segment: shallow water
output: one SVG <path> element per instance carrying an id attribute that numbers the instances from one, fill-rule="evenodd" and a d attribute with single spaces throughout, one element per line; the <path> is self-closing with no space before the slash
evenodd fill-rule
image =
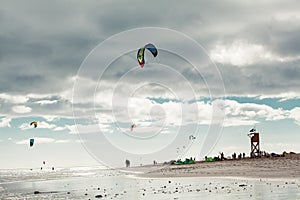
<path id="1" fill-rule="evenodd" d="M 279 180 L 271 179 L 267 180 L 235 178 L 172 178 L 138 178 L 134 176 L 120 173 L 116 171 L 93 169 L 64 169 L 53 172 L 25 171 L 10 170 L 0 172 L 0 199 L 95 199 L 95 195 L 102 195 L 102 199 L 198 199 L 300 199 L 300 179 L 292 180 Z M 34 191 L 39 191 L 40 193 L 34 195 Z"/>

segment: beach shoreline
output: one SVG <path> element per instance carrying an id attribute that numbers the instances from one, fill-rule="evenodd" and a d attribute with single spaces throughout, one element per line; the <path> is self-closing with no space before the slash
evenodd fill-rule
<path id="1" fill-rule="evenodd" d="M 2 180 L 5 181 L 0 186 L 0 199 L 87 199 L 103 198 L 108 199 L 165 199 L 167 194 L 169 199 L 186 199 L 195 200 L 200 198 L 209 199 L 248 199 L 251 197 L 254 199 L 265 199 L 265 197 L 271 197 L 274 199 L 299 199 L 300 177 L 299 165 L 300 161 L 298 157 L 289 158 L 285 157 L 279 157 L 277 158 L 265 158 L 230 160 L 211 162 L 197 162 L 196 164 L 184 165 L 165 165 L 161 164 L 117 169 L 100 169 L 90 168 L 82 169 L 80 168 L 60 170 L 48 173 L 36 173 L 33 171 L 13 171 L 15 170 L 2 171 Z M 248 177 L 239 172 L 244 171 L 248 173 Z M 266 174 L 265 176 L 259 175 L 262 173 Z M 11 182 L 15 180 L 19 180 L 19 182 Z M 278 173 L 281 171 L 285 173 Z"/>
<path id="2" fill-rule="evenodd" d="M 206 162 L 200 161 L 195 164 L 183 165 L 156 165 L 126 168 L 124 170 L 129 173 L 132 172 L 138 177 L 151 178 L 160 178 L 167 177 L 165 178 L 180 177 L 231 177 L 254 178 L 265 178 L 288 179 L 300 179 L 300 153 L 295 155 L 286 157 L 255 158 L 249 158 L 232 160 L 228 160 L 212 162 Z"/>

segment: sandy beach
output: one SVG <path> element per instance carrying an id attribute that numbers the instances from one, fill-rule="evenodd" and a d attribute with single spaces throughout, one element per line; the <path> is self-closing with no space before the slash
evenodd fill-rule
<path id="1" fill-rule="evenodd" d="M 98 168 L 85 168 L 61 169 L 54 171 L 40 171 L 39 169 L 29 170 L 1 170 L 0 195 L 0 199 L 92 199 L 100 198 L 105 199 L 184 199 L 234 199 L 300 199 L 300 155 L 294 155 L 291 157 L 261 158 L 251 159 L 229 160 L 214 162 L 199 162 L 189 165 L 153 165 L 138 167 L 123 168 L 123 170 L 110 170 Z"/>
<path id="2" fill-rule="evenodd" d="M 186 165 L 164 165 L 148 167 L 140 167 L 131 169 L 132 171 L 145 172 L 138 175 L 144 177 L 240 177 L 263 178 L 300 178 L 300 154 L 296 154 L 283 157 L 259 158 L 249 158 L 232 160 L 228 160 L 213 162 L 196 162 L 196 164 Z"/>

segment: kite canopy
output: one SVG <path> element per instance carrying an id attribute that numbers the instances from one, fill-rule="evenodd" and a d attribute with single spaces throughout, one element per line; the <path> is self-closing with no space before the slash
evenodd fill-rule
<path id="1" fill-rule="evenodd" d="M 152 54 L 155 58 L 156 57 L 158 53 L 157 49 L 153 44 L 149 43 L 150 44 L 147 44 L 143 47 L 138 50 L 137 55 L 137 59 L 140 66 L 143 67 L 145 63 L 144 56 L 145 49 L 149 50 Z"/>
<path id="2" fill-rule="evenodd" d="M 133 124 L 131 126 L 131 130 L 132 132 L 135 127 L 136 129 L 136 125 L 134 124 Z"/>
<path id="3" fill-rule="evenodd" d="M 38 122 L 34 121 L 30 123 L 30 126 L 34 125 L 34 128 L 37 128 L 37 123 Z"/>
<path id="4" fill-rule="evenodd" d="M 256 129 L 252 128 L 249 132 L 256 132 Z"/>
<path id="5" fill-rule="evenodd" d="M 30 139 L 30 146 L 31 148 L 34 144 L 34 139 L 32 139 L 34 138 Z"/>
<path id="6" fill-rule="evenodd" d="M 189 139 L 192 140 L 196 139 L 196 137 L 192 135 L 191 136 L 190 134 Z"/>

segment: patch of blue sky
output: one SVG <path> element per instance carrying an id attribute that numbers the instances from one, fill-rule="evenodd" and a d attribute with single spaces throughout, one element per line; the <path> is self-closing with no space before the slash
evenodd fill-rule
<path id="1" fill-rule="evenodd" d="M 159 98 L 148 97 L 147 99 L 148 99 L 156 103 L 161 104 L 169 102 L 176 102 L 176 103 L 180 102 L 180 100 L 172 98 L 173 99 L 169 98 L 163 98 L 159 97 Z"/>
<path id="2" fill-rule="evenodd" d="M 300 99 L 290 99 L 282 101 L 281 98 L 266 98 L 262 99 L 250 97 L 237 97 L 231 96 L 233 97 L 226 97 L 226 99 L 232 100 L 236 101 L 240 103 L 251 103 L 263 105 L 267 105 L 275 109 L 280 108 L 284 109 L 285 110 L 290 110 L 296 107 L 299 107 L 300 105 Z"/>
<path id="3" fill-rule="evenodd" d="M 70 118 L 57 118 L 51 121 L 47 121 L 44 117 L 36 116 L 30 116 L 26 117 L 21 117 L 13 118 L 10 123 L 12 127 L 18 127 L 22 124 L 24 123 L 28 123 L 29 126 L 32 121 L 36 121 L 40 122 L 45 121 L 49 124 L 54 124 L 59 127 L 61 127 L 67 125 L 73 125 L 74 123 L 74 119 Z M 81 123 L 86 121 L 86 119 L 80 119 L 76 122 L 80 122 Z"/>
<path id="4" fill-rule="evenodd" d="M 208 103 L 213 102 L 211 101 L 216 100 L 214 98 L 202 97 L 188 101 L 189 104 L 193 104 L 193 103 L 201 101 L 201 102 Z"/>
<path id="5" fill-rule="evenodd" d="M 241 97 L 233 96 L 229 96 L 221 99 L 228 100 L 232 100 L 242 104 L 243 103 L 251 103 L 261 105 L 267 105 L 275 109 L 281 108 L 285 110 L 290 110 L 296 107 L 300 107 L 300 98 L 295 98 L 291 99 L 283 100 L 280 98 L 267 98 L 261 99 L 257 97 Z M 206 103 L 209 103 L 220 98 L 214 98 L 202 97 L 193 100 L 189 100 L 191 101 L 187 102 L 191 104 L 196 102 L 196 101 L 200 102 L 199 101 Z"/>

